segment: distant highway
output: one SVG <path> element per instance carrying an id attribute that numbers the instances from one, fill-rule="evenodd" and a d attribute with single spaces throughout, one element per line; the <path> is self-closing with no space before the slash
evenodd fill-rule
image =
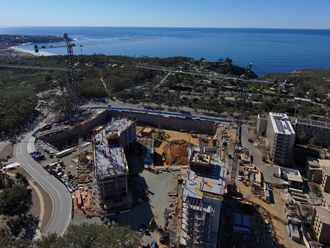
<path id="1" fill-rule="evenodd" d="M 41 185 L 50 196 L 52 200 L 52 215 L 47 226 L 42 234 L 55 233 L 59 235 L 63 235 L 67 228 L 70 222 L 71 218 L 72 203 L 71 196 L 63 184 L 58 181 L 57 179 L 52 176 L 38 163 L 33 159 L 29 153 L 34 150 L 34 144 L 36 138 L 32 137 L 33 132 L 29 132 L 20 142 L 15 145 L 14 152 L 14 161 L 19 162 L 22 166 L 31 176 L 35 181 Z"/>

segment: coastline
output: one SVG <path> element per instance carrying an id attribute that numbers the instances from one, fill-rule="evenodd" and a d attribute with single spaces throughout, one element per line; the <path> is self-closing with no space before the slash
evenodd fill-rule
<path id="1" fill-rule="evenodd" d="M 27 50 L 13 46 L 14 47 L 10 47 L 9 49 L 15 52 L 16 52 L 20 53 L 24 55 L 41 56 L 53 56 L 57 54 L 54 54 L 46 52 L 40 52 L 40 51 L 37 53 L 33 51 Z"/>

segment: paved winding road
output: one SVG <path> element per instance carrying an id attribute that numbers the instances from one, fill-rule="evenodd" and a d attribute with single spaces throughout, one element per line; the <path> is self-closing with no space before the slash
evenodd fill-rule
<path id="1" fill-rule="evenodd" d="M 31 136 L 33 132 L 29 132 L 20 142 L 15 145 L 14 156 L 14 160 L 20 163 L 25 170 L 30 174 L 32 178 L 42 186 L 50 196 L 52 200 L 52 215 L 49 222 L 44 231 L 43 234 L 54 233 L 61 235 L 65 232 L 68 226 L 71 219 L 72 201 L 71 196 L 65 186 L 52 176 L 48 172 L 42 168 L 42 166 L 33 159 L 29 153 L 35 150 L 34 144 L 35 138 Z"/>
<path id="2" fill-rule="evenodd" d="M 48 224 L 45 229 L 43 234 L 52 233 L 56 233 L 59 235 L 63 235 L 67 228 L 69 224 L 71 219 L 72 203 L 71 196 L 65 186 L 61 183 L 55 178 L 42 168 L 42 166 L 33 159 L 29 153 L 35 151 L 35 139 L 36 138 L 32 137 L 33 131 L 27 133 L 24 138 L 15 145 L 14 154 L 14 159 L 12 160 L 19 162 L 23 167 L 31 176 L 31 177 L 43 187 L 50 196 L 52 200 L 52 215 Z M 117 101 L 115 102 L 111 102 L 112 105 L 120 107 L 127 105 Z M 1 142 L 0 147 L 5 146 L 5 142 Z M 127 106 L 136 107 L 136 106 L 132 104 Z M 99 104 L 105 106 L 106 108 L 107 104 Z M 40 126 L 45 123 L 39 123 Z M 95 103 L 90 105 L 95 106 Z M 203 115 L 201 113 L 201 118 Z"/>

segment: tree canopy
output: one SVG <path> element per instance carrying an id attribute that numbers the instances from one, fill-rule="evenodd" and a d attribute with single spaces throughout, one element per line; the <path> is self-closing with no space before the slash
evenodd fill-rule
<path id="1" fill-rule="evenodd" d="M 26 214 L 29 210 L 32 204 L 32 197 L 31 190 L 22 185 L 15 185 L 10 188 L 4 189 L 0 194 L 0 213 L 6 215 L 10 216 Z"/>
<path id="2" fill-rule="evenodd" d="M 27 241 L 17 240 L 11 243 L 4 235 L 0 243 L 0 248 L 2 244 L 6 244 L 6 247 L 17 247 L 24 247 L 53 248 L 65 248 L 69 247 L 74 248 L 135 248 L 139 246 L 140 242 L 140 237 L 128 226 L 120 226 L 116 224 L 109 227 L 105 225 L 83 223 L 80 225 L 71 225 L 63 236 L 60 237 L 55 234 L 51 234 L 44 236 L 39 240 L 35 241 Z"/>

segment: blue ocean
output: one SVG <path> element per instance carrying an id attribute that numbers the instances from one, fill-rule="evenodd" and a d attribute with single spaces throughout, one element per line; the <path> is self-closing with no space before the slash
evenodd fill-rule
<path id="1" fill-rule="evenodd" d="M 155 28 L 121 27 L 6 27 L 0 29 L 0 34 L 47 35 L 53 35 L 62 36 L 64 31 L 78 43 L 93 42 L 151 37 L 156 39 L 131 42 L 96 45 L 79 47 L 74 47 L 74 54 L 97 54 L 158 57 L 185 56 L 197 59 L 204 58 L 209 61 L 216 61 L 220 59 L 231 58 L 234 64 L 245 67 L 252 62 L 254 71 L 260 76 L 267 73 L 280 72 L 288 73 L 297 69 L 318 68 L 330 68 L 330 30 L 275 29 L 229 28 Z M 66 48 L 54 48 L 42 50 L 49 53 L 61 55 L 66 54 Z M 33 44 L 27 44 L 19 47 L 28 50 L 33 50 Z M 66 45 L 64 43 L 42 44 L 48 46 Z"/>

